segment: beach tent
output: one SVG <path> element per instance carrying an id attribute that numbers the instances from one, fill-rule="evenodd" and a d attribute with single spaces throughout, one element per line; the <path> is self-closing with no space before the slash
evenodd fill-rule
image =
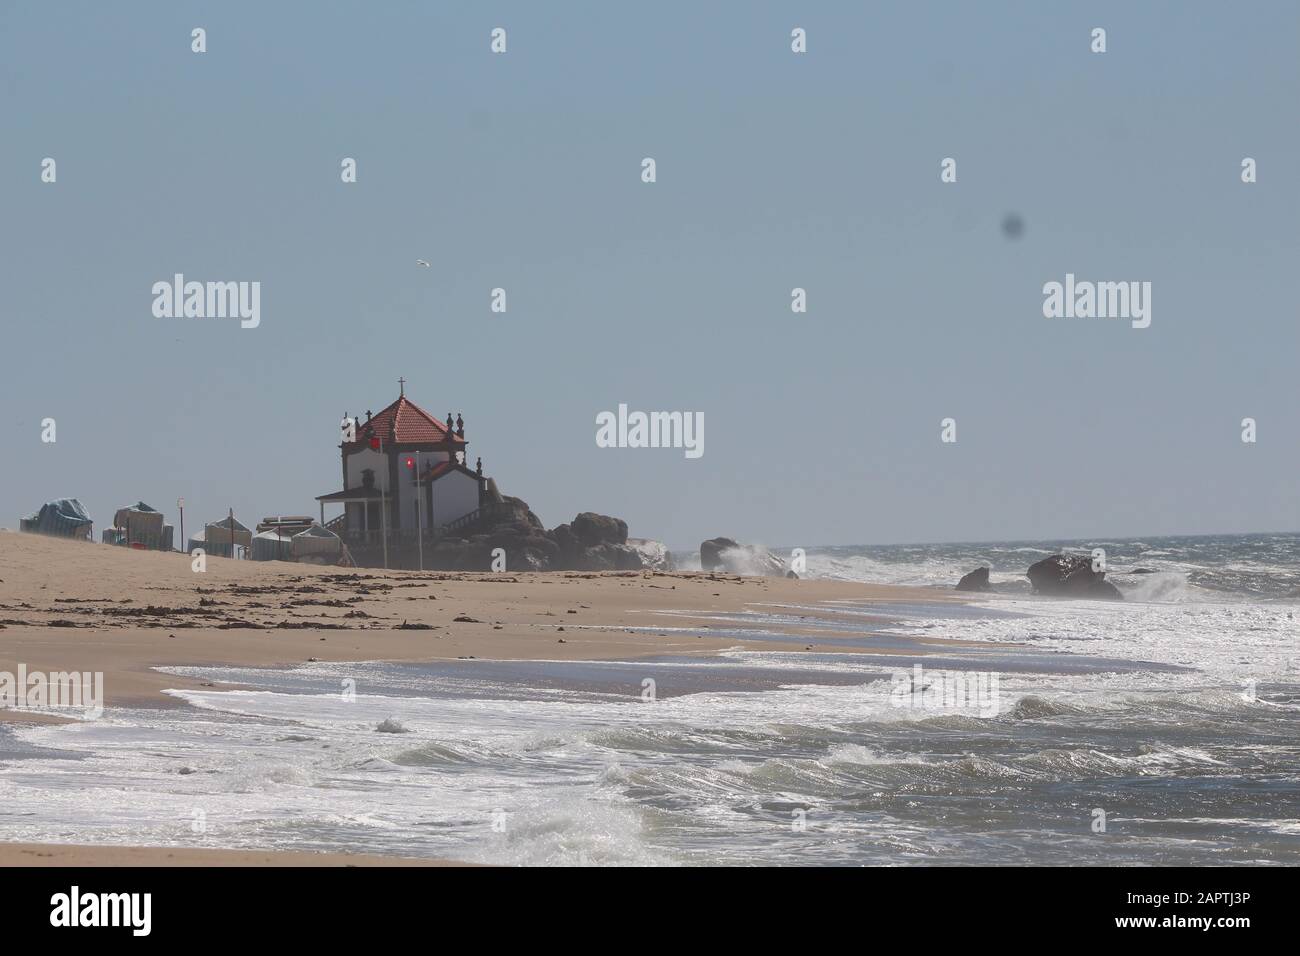
<path id="1" fill-rule="evenodd" d="M 293 560 L 293 549 L 292 538 L 272 530 L 257 534 L 252 539 L 251 555 L 253 560 L 278 560 L 289 561 Z"/>
<path id="2" fill-rule="evenodd" d="M 92 534 L 92 521 L 82 504 L 76 498 L 62 498 L 45 503 L 36 514 L 20 520 L 20 531 L 75 538 L 90 538 Z"/>
<path id="3" fill-rule="evenodd" d="M 207 554 L 232 557 L 232 544 L 237 547 L 251 548 L 252 533 L 236 519 L 228 517 L 217 522 L 209 523 L 205 526 L 204 544 L 202 546 Z"/>
<path id="4" fill-rule="evenodd" d="M 342 552 L 342 542 L 339 536 L 317 523 L 292 537 L 292 553 L 295 560 L 310 559 L 334 562 Z"/>
<path id="5" fill-rule="evenodd" d="M 164 523 L 163 514 L 142 501 L 132 505 L 118 509 L 114 517 L 114 526 L 121 529 L 129 529 L 134 533 L 137 528 L 146 533 L 160 534 Z"/>
<path id="6" fill-rule="evenodd" d="M 164 518 L 162 513 L 141 501 L 133 505 L 118 509 L 114 517 L 114 526 L 123 532 L 123 543 L 138 543 L 155 550 L 164 549 Z M 170 551 L 170 539 L 165 544 L 166 549 Z"/>

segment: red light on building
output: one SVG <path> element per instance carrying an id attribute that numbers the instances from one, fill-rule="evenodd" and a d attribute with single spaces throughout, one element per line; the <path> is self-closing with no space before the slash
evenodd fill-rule
<path id="1" fill-rule="evenodd" d="M 369 442 L 370 449 L 379 450 L 380 448 L 380 439 L 376 437 L 372 437 Z"/>
<path id="2" fill-rule="evenodd" d="M 408 457 L 406 460 L 406 466 L 409 468 L 415 468 L 415 459 L 412 457 Z"/>

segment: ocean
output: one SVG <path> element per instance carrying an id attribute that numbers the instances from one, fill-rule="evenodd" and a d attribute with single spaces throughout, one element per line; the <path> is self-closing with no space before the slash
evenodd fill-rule
<path id="1" fill-rule="evenodd" d="M 995 589 L 966 604 L 838 602 L 834 618 L 810 619 L 810 607 L 758 605 L 713 619 L 711 632 L 756 642 L 713 659 L 577 662 L 312 663 L 288 669 L 180 668 L 214 687 L 177 693 L 187 708 L 107 711 L 103 719 L 64 726 L 0 725 L 0 832 L 5 840 L 332 850 L 528 865 L 1299 864 L 1300 860 L 1300 534 L 1265 534 L 1096 541 L 808 548 L 808 577 L 949 588 L 974 566 L 989 564 Z M 1040 556 L 1103 547 L 1124 603 L 1042 599 L 1029 594 L 1023 571 Z M 793 654 L 775 649 L 791 624 L 815 631 L 815 651 Z"/>

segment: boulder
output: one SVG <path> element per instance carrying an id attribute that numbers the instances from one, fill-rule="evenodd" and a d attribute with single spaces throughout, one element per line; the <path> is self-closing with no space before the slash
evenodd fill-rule
<path id="1" fill-rule="evenodd" d="M 720 537 L 703 541 L 700 547 L 701 568 L 705 571 L 723 571 L 734 574 L 753 576 L 784 576 L 787 570 L 784 562 L 766 549 L 757 546 L 740 544 L 729 538 Z"/>
<path id="2" fill-rule="evenodd" d="M 1112 583 L 1104 580 L 1105 572 L 1092 570 L 1092 559 L 1087 556 L 1069 556 L 1057 554 L 1041 560 L 1030 566 L 1027 575 L 1035 592 L 1044 595 L 1096 599 L 1122 600 L 1122 595 Z"/>
<path id="3" fill-rule="evenodd" d="M 626 521 L 590 512 L 579 513 L 571 523 L 562 524 L 549 531 L 523 500 L 497 493 L 496 500 L 489 500 L 483 518 L 434 544 L 427 565 L 444 569 L 483 570 L 491 567 L 492 553 L 497 548 L 505 550 L 507 571 L 587 570 L 671 570 L 671 559 L 662 543 L 640 539 L 628 539 Z"/>
<path id="4" fill-rule="evenodd" d="M 627 542 L 627 524 L 623 520 L 590 512 L 585 512 L 577 515 L 571 524 L 572 531 L 581 543 L 589 547 L 608 543 L 609 544 L 621 545 Z"/>
<path id="5" fill-rule="evenodd" d="M 722 559 L 723 551 L 739 547 L 738 543 L 730 538 L 719 537 L 701 542 L 700 549 L 701 569 L 707 571 L 724 570 L 724 563 Z"/>
<path id="6" fill-rule="evenodd" d="M 956 586 L 956 590 L 963 591 L 985 591 L 990 589 L 989 573 L 990 569 L 986 566 L 975 569 L 961 577 Z"/>
<path id="7" fill-rule="evenodd" d="M 570 563 L 576 561 L 584 546 L 572 529 L 571 525 L 566 523 L 558 526 L 547 533 L 547 537 L 556 544 L 561 560 Z"/>
<path id="8" fill-rule="evenodd" d="M 626 546 L 632 549 L 639 555 L 642 569 L 667 572 L 674 570 L 674 563 L 670 553 L 665 544 L 656 540 L 637 538 L 627 538 Z"/>

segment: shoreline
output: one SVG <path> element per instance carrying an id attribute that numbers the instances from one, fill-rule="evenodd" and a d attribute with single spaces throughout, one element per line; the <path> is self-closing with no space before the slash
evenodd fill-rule
<path id="1" fill-rule="evenodd" d="M 0 531 L 0 672 L 103 672 L 104 708 L 177 708 L 190 706 L 171 691 L 213 688 L 213 683 L 159 671 L 168 666 L 286 668 L 310 662 L 633 661 L 664 657 L 713 658 L 728 649 L 856 652 L 863 649 L 818 644 L 816 630 L 791 621 L 782 631 L 790 640 L 752 640 L 708 632 L 745 626 L 709 617 L 738 614 L 762 605 L 797 605 L 791 615 L 851 626 L 869 640 L 872 627 L 890 620 L 888 615 L 845 615 L 831 603 L 965 602 L 929 589 L 693 572 L 560 572 L 526 573 L 424 572 L 326 568 L 292 563 L 238 561 L 209 557 L 207 572 L 195 574 L 186 555 L 139 551 Z M 284 866 L 457 865 L 453 862 L 361 854 L 174 847 L 0 843 L 0 866 Z M 81 723 L 75 716 L 0 708 L 0 725 Z M 920 655 L 960 641 L 919 639 L 909 651 L 881 645 L 869 653 Z M 220 690 L 240 690 L 241 684 L 220 683 Z"/>
<path id="2" fill-rule="evenodd" d="M 238 561 L 209 557 L 207 573 L 192 573 L 188 557 L 0 531 L 0 671 L 102 673 L 106 707 L 180 707 L 185 703 L 164 691 L 201 689 L 205 682 L 158 671 L 167 666 L 289 667 L 308 662 L 483 660 L 624 660 L 660 656 L 714 656 L 729 648 L 798 652 L 820 649 L 813 629 L 790 625 L 788 643 L 708 633 L 737 626 L 708 620 L 711 615 L 742 613 L 755 604 L 799 605 L 802 618 L 845 622 L 833 606 L 816 612 L 809 607 L 835 601 L 961 603 L 961 599 L 925 588 L 740 576 L 706 572 L 534 572 L 518 573 L 349 570 L 279 562 Z M 0 708 L 0 722 L 58 722 L 68 717 Z M 888 616 L 853 616 L 865 636 Z M 919 640 L 914 654 L 950 642 Z"/>
<path id="3" fill-rule="evenodd" d="M 0 842 L 0 867 L 154 867 L 161 866 L 194 867 L 372 867 L 380 866 L 419 867 L 476 866 L 458 861 L 349 853 L 158 846 L 154 847 L 106 845 L 98 846 L 65 844 L 14 843 Z"/>

